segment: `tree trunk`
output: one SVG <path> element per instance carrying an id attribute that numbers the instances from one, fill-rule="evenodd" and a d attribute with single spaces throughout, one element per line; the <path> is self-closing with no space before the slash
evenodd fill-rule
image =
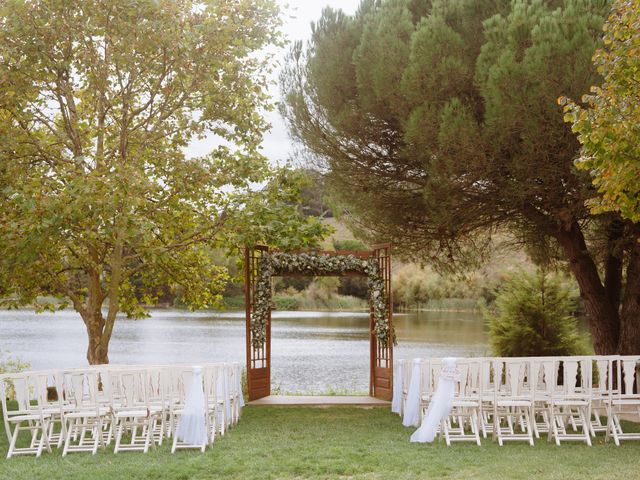
<path id="1" fill-rule="evenodd" d="M 620 335 L 618 349 L 619 354 L 627 355 L 640 353 L 640 239 L 635 237 L 635 243 L 632 248 L 627 269 L 627 282 L 620 317 Z"/>
<path id="2" fill-rule="evenodd" d="M 87 359 L 90 365 L 106 364 L 109 363 L 108 352 L 108 342 L 103 342 L 105 320 L 100 312 L 94 314 L 87 314 L 83 317 L 87 329 L 88 337 Z"/>
<path id="3" fill-rule="evenodd" d="M 617 307 L 613 305 L 601 280 L 594 262 L 588 251 L 584 237 L 578 223 L 574 221 L 557 233 L 557 238 L 569 261 L 569 266 L 579 285 L 581 296 L 584 300 L 594 346 L 596 354 L 605 355 L 617 353 L 620 330 L 620 319 Z"/>

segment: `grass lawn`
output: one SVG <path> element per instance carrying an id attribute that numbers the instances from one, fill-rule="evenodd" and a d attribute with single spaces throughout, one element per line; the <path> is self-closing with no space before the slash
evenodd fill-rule
<path id="1" fill-rule="evenodd" d="M 488 439 L 479 447 L 469 444 L 456 444 L 448 448 L 443 442 L 430 445 L 409 444 L 408 439 L 413 430 L 402 427 L 399 417 L 382 408 L 329 407 L 325 408 L 299 407 L 245 407 L 239 424 L 204 453 L 182 450 L 171 456 L 169 444 L 156 448 L 146 455 L 136 452 L 113 454 L 112 447 L 93 456 L 82 453 L 70 454 L 63 459 L 59 451 L 39 457 L 16 457 L 5 460 L 8 444 L 3 430 L 0 434 L 0 479 L 89 479 L 93 480 L 142 479 L 299 479 L 307 478 L 402 479 L 446 478 L 453 479 L 605 479 L 618 478 L 629 480 L 640 478 L 640 442 L 629 442 L 616 447 L 599 436 L 591 449 L 583 444 L 566 443 L 559 447 L 540 439 L 534 448 L 518 442 L 499 447 Z"/>

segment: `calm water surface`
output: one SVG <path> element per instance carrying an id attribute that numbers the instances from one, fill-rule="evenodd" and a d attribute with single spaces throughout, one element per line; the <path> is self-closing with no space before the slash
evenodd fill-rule
<path id="1" fill-rule="evenodd" d="M 369 367 L 368 314 L 347 312 L 273 312 L 272 339 L 272 386 L 283 393 L 317 393 L 331 391 L 339 393 L 367 392 Z M 140 320 L 118 319 L 114 329 L 109 355 L 111 363 L 141 364 L 146 363 L 194 363 L 224 361 L 245 362 L 245 333 L 244 312 L 188 312 L 180 310 L 152 310 L 150 318 Z M 37 314 L 29 311 L 0 311 L 0 349 L 30 363 L 34 369 L 85 366 L 86 332 L 80 317 L 73 311 Z M 394 314 L 398 344 L 394 350 L 394 358 L 400 358 L 482 355 L 488 352 L 487 335 L 481 316 L 473 313 L 433 312 Z"/>

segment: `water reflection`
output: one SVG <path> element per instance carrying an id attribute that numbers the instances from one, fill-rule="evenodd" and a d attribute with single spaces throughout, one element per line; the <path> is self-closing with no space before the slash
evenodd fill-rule
<path id="1" fill-rule="evenodd" d="M 282 392 L 367 392 L 369 377 L 368 315 L 364 313 L 340 312 L 274 312 L 272 332 L 272 384 Z M 117 319 L 110 348 L 111 363 L 192 363 L 226 361 L 245 362 L 245 325 L 243 312 L 189 312 L 178 310 L 153 310 L 151 318 L 140 320 Z M 38 368 L 72 367 L 85 365 L 86 333 L 80 317 L 73 311 L 38 314 L 27 311 L 0 311 L 0 349 L 7 350 Z M 419 356 L 459 356 L 487 354 L 487 337 L 482 318 L 473 313 L 422 312 L 393 315 L 399 344 L 394 351 L 395 358 L 411 358 Z"/>

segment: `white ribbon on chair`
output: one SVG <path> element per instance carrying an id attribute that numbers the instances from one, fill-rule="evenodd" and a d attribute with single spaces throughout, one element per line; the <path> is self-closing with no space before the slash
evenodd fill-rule
<path id="1" fill-rule="evenodd" d="M 190 445 L 201 445 L 207 442 L 206 413 L 206 403 L 204 393 L 202 371 L 201 367 L 194 367 L 192 380 L 186 395 L 185 400 L 184 411 L 180 417 L 176 433 L 178 439 Z"/>
<path id="2" fill-rule="evenodd" d="M 420 401 L 421 359 L 414 359 L 411 377 L 408 389 L 404 414 L 403 419 L 403 426 L 418 426 L 420 415 Z"/>
<path id="3" fill-rule="evenodd" d="M 443 420 L 447 418 L 451 411 L 455 392 L 456 362 L 456 358 L 444 358 L 442 370 L 440 372 L 436 391 L 429 404 L 426 414 L 420 427 L 411 435 L 410 442 L 431 442 L 434 440 L 438 426 Z"/>

